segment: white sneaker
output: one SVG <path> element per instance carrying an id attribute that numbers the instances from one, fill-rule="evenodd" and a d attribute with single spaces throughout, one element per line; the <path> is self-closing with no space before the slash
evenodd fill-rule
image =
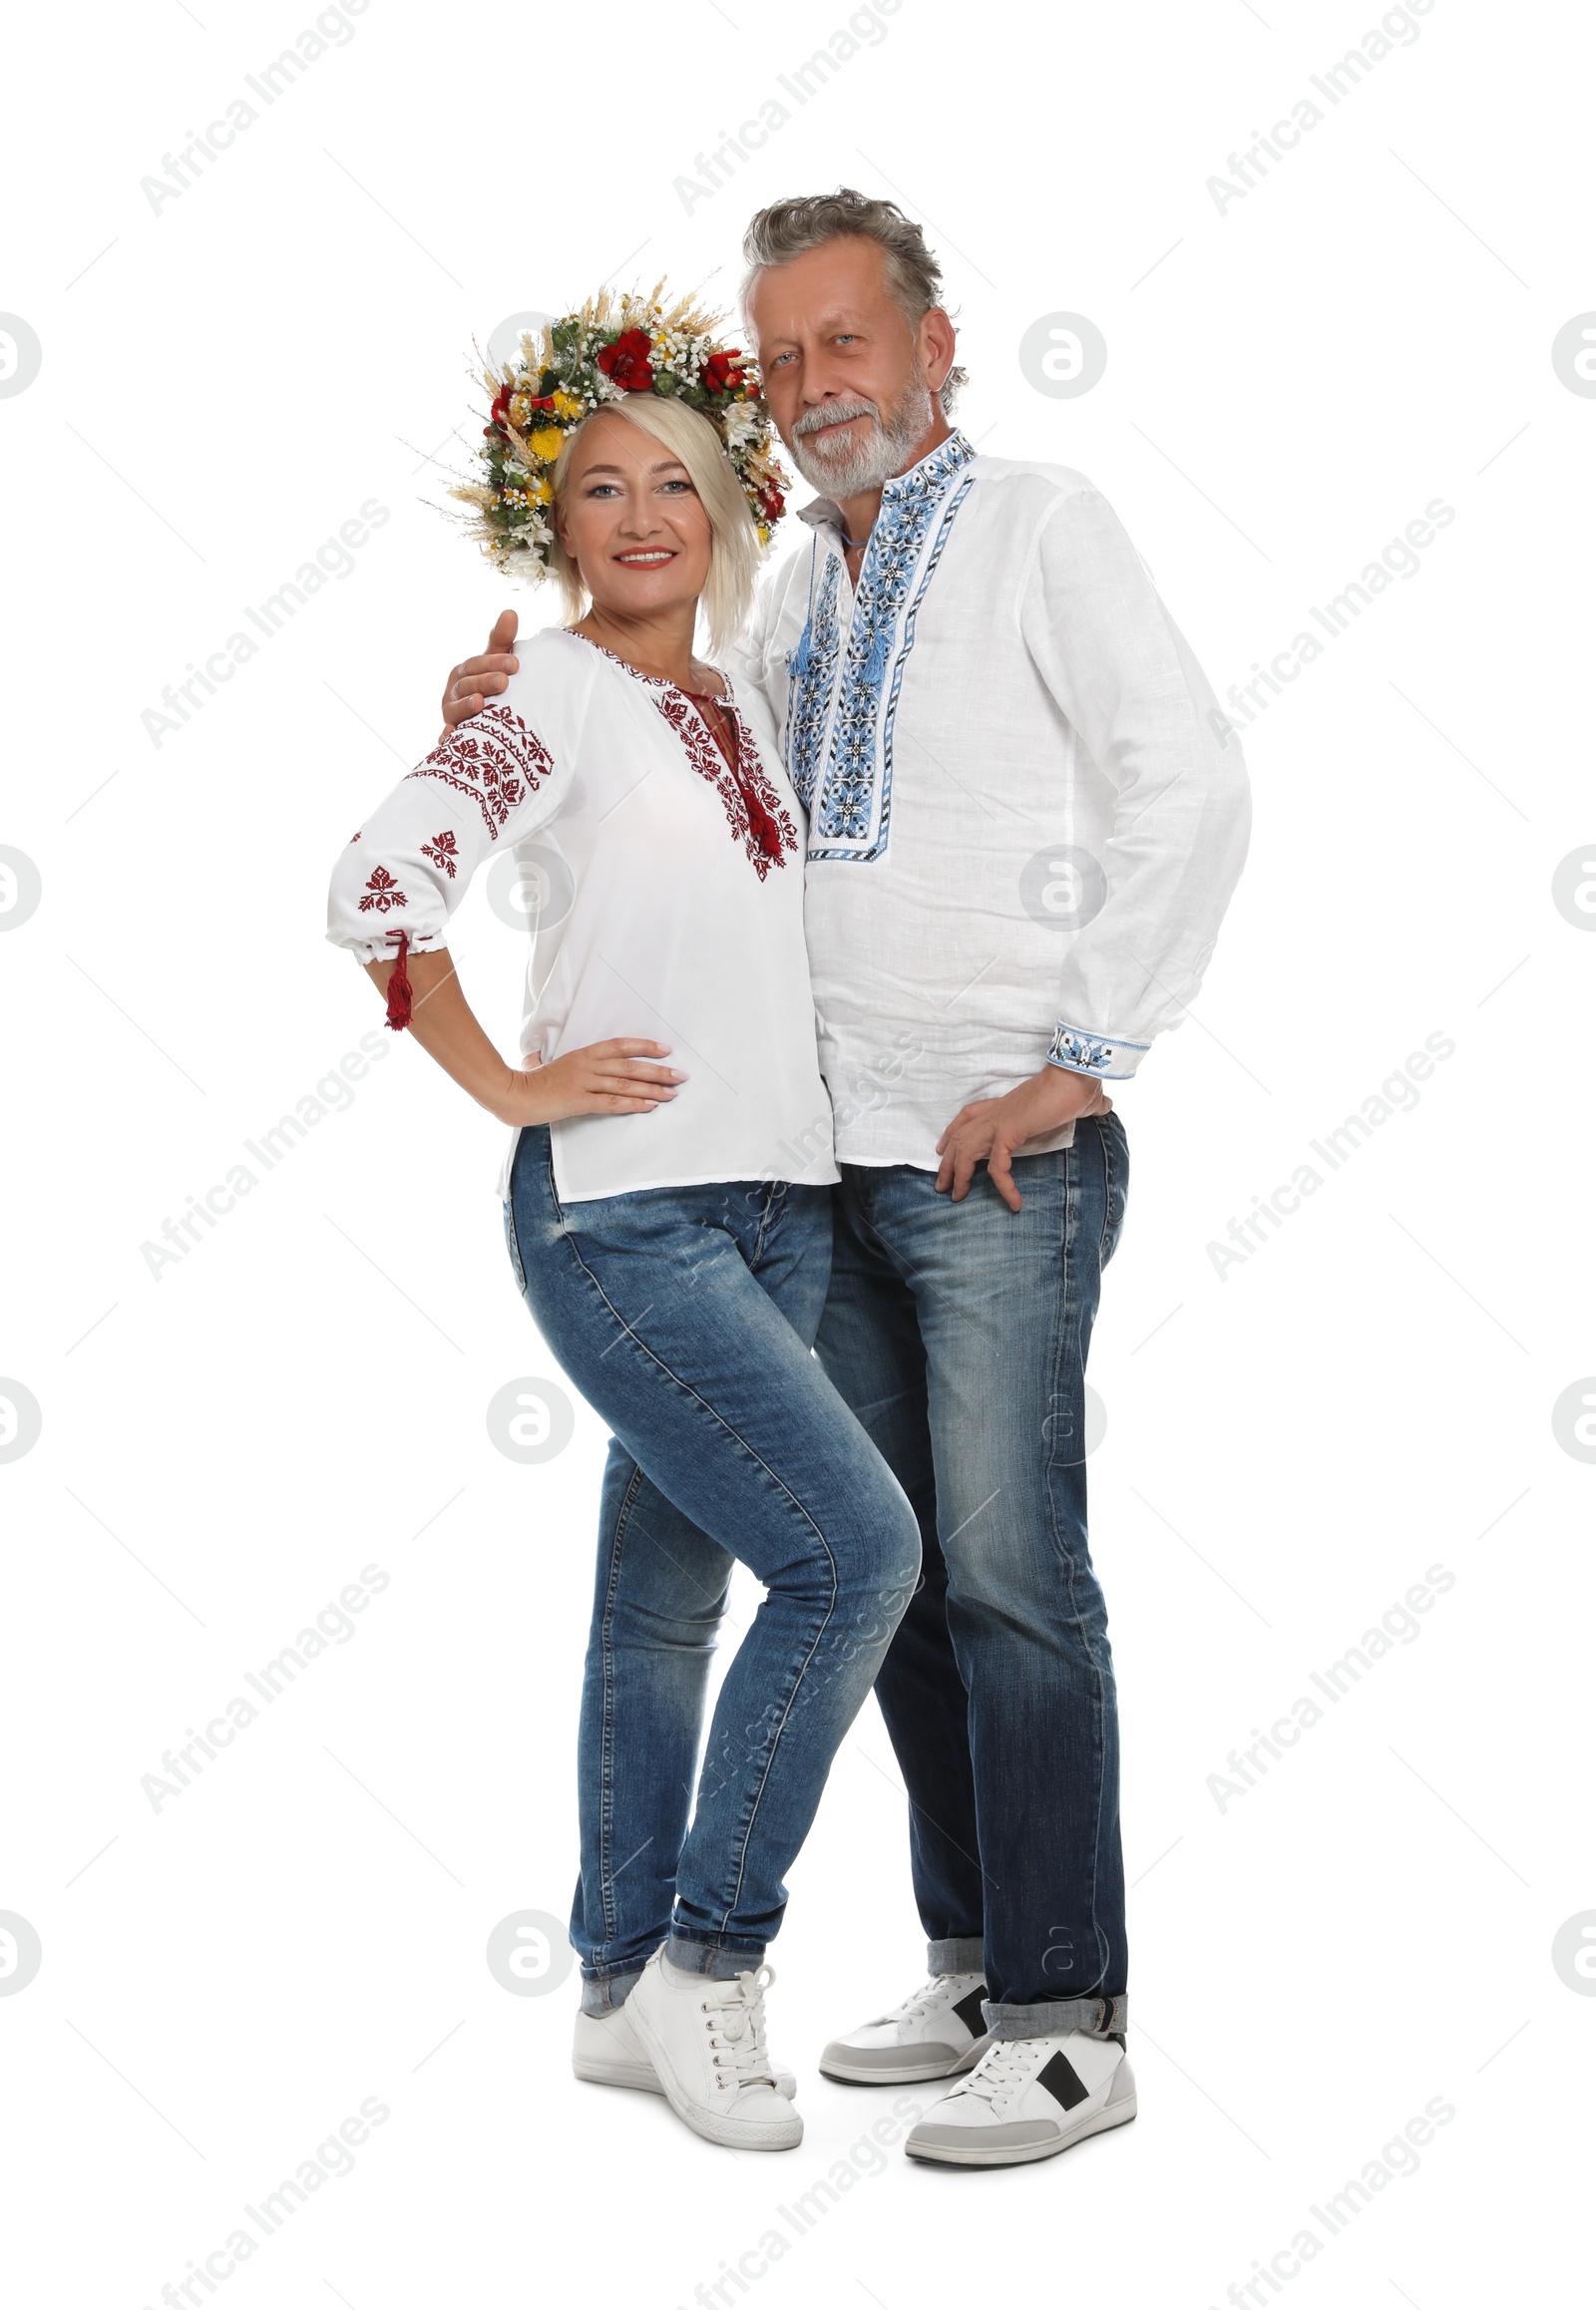
<path id="1" fill-rule="evenodd" d="M 912 2157 L 964 2165 L 1006 2165 L 1051 2156 L 1081 2139 L 1136 2118 L 1135 2081 L 1120 2044 L 1071 2032 L 1065 2035 L 994 2042 L 974 2072 L 939 2100 L 908 2135 L 904 2147 Z"/>
<path id="2" fill-rule="evenodd" d="M 663 2095 L 663 2089 L 627 2018 L 626 2004 L 598 2016 L 579 2010 L 574 2024 L 573 2071 L 580 2081 L 631 2089 Z M 778 2092 L 791 2102 L 797 2092 L 795 2074 L 772 2064 L 771 2074 Z"/>
<path id="3" fill-rule="evenodd" d="M 735 2149 L 776 2150 L 795 2147 L 803 2137 L 803 2119 L 774 2084 L 764 2037 L 763 1990 L 775 1977 L 767 1965 L 726 1980 L 670 1966 L 661 1947 L 650 1958 L 621 2011 L 630 2017 L 633 2036 L 650 2063 L 675 2114 L 704 2138 Z"/>
<path id="4" fill-rule="evenodd" d="M 823 2075 L 848 2083 L 895 2085 L 948 2078 L 974 2068 L 990 2044 L 982 2009 L 987 1986 L 980 1972 L 933 1975 L 922 1989 L 889 2013 L 826 2046 L 818 2064 Z"/>

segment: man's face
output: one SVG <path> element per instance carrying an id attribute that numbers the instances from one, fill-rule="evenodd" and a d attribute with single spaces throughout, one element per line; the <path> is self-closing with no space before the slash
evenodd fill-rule
<path id="1" fill-rule="evenodd" d="M 909 464 L 936 417 L 920 337 L 890 290 L 884 250 L 866 238 L 849 234 L 761 274 L 749 298 L 748 317 L 755 335 L 767 402 L 785 444 L 810 485 L 839 500 L 877 488 Z"/>

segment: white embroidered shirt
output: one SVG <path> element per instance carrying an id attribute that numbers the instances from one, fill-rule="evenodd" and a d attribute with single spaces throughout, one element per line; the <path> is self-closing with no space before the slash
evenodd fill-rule
<path id="1" fill-rule="evenodd" d="M 446 946 L 450 920 L 478 868 L 513 851 L 544 902 L 535 915 L 521 1049 L 549 1061 L 572 1049 L 622 1034 L 663 1041 L 689 1080 L 651 1113 L 569 1118 L 552 1126 L 556 1187 L 563 1200 L 580 1201 L 660 1186 L 743 1180 L 835 1181 L 828 1106 L 820 1077 L 802 918 L 802 815 L 781 765 L 763 698 L 728 688 L 739 738 L 734 770 L 691 700 L 671 683 L 642 675 L 577 633 L 550 628 L 520 646 L 521 669 L 482 714 L 455 731 L 369 815 L 335 867 L 327 937 L 365 962 L 396 954 L 403 933 L 413 954 Z"/>
<path id="2" fill-rule="evenodd" d="M 770 575 L 736 662 L 769 699 L 794 789 L 809 813 L 806 921 L 824 1077 L 832 1099 L 839 1160 L 937 1168 L 936 1139 L 964 1103 L 1010 1090 L 1047 1062 L 1114 1081 L 1133 1074 L 1148 1046 L 1194 998 L 1245 855 L 1250 811 L 1240 746 L 1111 508 L 1084 477 L 1062 468 L 984 456 L 957 433 L 887 487 L 854 591 L 848 577 L 839 509 L 822 499 L 802 512 L 812 538 Z M 1027 1153 L 1069 1144 L 1069 1127 L 1028 1144 Z"/>

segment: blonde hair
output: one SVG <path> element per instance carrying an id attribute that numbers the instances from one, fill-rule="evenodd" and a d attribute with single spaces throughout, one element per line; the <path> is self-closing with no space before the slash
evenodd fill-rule
<path id="1" fill-rule="evenodd" d="M 679 401 L 649 394 L 628 394 L 624 399 L 604 404 L 568 432 L 550 475 L 554 514 L 565 502 L 575 444 L 597 416 L 615 413 L 642 429 L 673 453 L 688 475 L 706 512 L 711 530 L 711 564 L 699 603 L 712 649 L 719 650 L 737 636 L 751 605 L 759 559 L 759 540 L 751 508 L 714 426 L 701 414 Z M 557 532 L 547 554 L 572 625 L 587 613 L 592 597 Z"/>

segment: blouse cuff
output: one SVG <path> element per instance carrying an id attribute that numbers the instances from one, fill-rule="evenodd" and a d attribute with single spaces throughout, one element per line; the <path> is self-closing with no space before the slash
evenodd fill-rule
<path id="1" fill-rule="evenodd" d="M 1133 1075 L 1150 1044 L 1132 1041 L 1125 1038 L 1103 1036 L 1063 1023 L 1055 1025 L 1045 1061 L 1061 1069 L 1107 1080 L 1127 1079 Z"/>
<path id="2" fill-rule="evenodd" d="M 435 931 L 415 931 L 401 917 L 392 921 L 386 932 L 375 932 L 370 937 L 350 938 L 337 929 L 328 930 L 327 937 L 329 942 L 352 954 L 362 966 L 381 960 L 393 960 L 398 954 L 401 933 L 406 933 L 406 949 L 410 957 L 446 948 L 448 941 L 448 927 Z"/>

